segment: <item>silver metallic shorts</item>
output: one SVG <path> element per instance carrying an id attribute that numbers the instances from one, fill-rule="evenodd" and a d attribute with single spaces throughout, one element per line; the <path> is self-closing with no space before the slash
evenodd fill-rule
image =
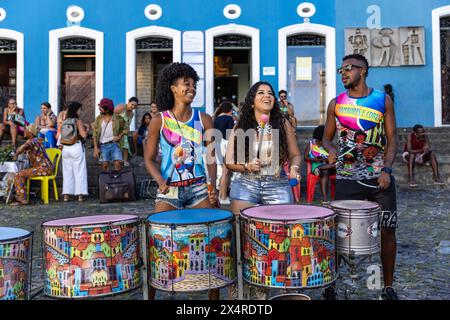
<path id="1" fill-rule="evenodd" d="M 256 204 L 268 205 L 279 204 L 290 204 L 294 202 L 291 186 L 289 184 L 287 177 L 283 175 L 279 177 L 269 176 L 257 176 L 250 174 L 246 174 L 238 173 L 231 184 L 230 191 L 230 199 L 233 200 L 250 202 Z"/>

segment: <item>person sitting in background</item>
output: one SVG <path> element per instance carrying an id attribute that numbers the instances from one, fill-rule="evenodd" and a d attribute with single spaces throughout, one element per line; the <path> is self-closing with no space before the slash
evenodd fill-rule
<path id="1" fill-rule="evenodd" d="M 223 101 L 219 106 L 215 112 L 214 117 L 214 129 L 220 130 L 222 137 L 221 141 L 216 141 L 216 156 L 218 167 L 222 168 L 221 169 L 221 176 L 219 186 L 219 200 L 221 204 L 230 204 L 230 201 L 228 197 L 228 191 L 230 180 L 230 172 L 224 164 L 224 159 L 227 147 L 228 139 L 227 130 L 233 129 L 235 121 L 232 115 L 233 110 L 233 106 L 231 102 L 227 101 Z"/>
<path id="2" fill-rule="evenodd" d="M 134 132 L 133 137 L 133 141 L 134 149 L 138 154 L 138 149 L 139 151 L 142 147 L 143 153 L 145 153 L 145 149 L 146 139 L 148 131 L 148 127 L 152 118 L 151 114 L 149 113 L 145 113 L 142 118 L 140 122 L 140 125 L 137 131 Z"/>
<path id="3" fill-rule="evenodd" d="M 282 113 L 289 121 L 292 125 L 294 129 L 297 127 L 297 120 L 295 117 L 294 112 L 294 108 L 293 104 L 288 101 L 287 98 L 287 91 L 285 90 L 280 90 L 279 93 L 279 106 Z"/>
<path id="4" fill-rule="evenodd" d="M 405 144 L 404 152 L 402 156 L 403 160 L 408 163 L 409 187 L 416 187 L 417 183 L 414 178 L 414 164 L 425 164 L 429 165 L 431 163 L 433 173 L 433 177 L 436 185 L 444 185 L 445 183 L 441 180 L 439 172 L 438 163 L 436 157 L 434 153 L 431 149 L 429 140 L 423 126 L 417 123 L 413 128 L 413 132 L 409 135 L 406 143 Z"/>
<path id="5" fill-rule="evenodd" d="M 13 147 L 15 150 L 18 136 L 24 136 L 24 127 L 28 124 L 25 119 L 25 114 L 23 109 L 19 108 L 15 99 L 13 98 L 9 98 L 7 107 L 4 111 L 3 119 L 3 123 L 0 123 L 0 143 L 2 142 L 3 136 L 5 132 L 10 134 Z"/>
<path id="6" fill-rule="evenodd" d="M 56 141 L 57 141 L 55 136 L 56 132 L 57 118 L 52 111 L 50 103 L 44 101 L 41 105 L 41 114 L 37 116 L 35 120 L 35 124 L 38 130 L 38 137 L 44 139 L 44 148 L 56 148 Z"/>
<path id="7" fill-rule="evenodd" d="M 328 164 L 328 152 L 324 148 L 322 142 L 325 126 L 321 125 L 314 129 L 313 134 L 313 139 L 310 140 L 305 149 L 304 154 L 304 160 L 311 163 L 311 173 L 317 176 L 320 176 L 320 182 L 322 197 L 324 203 L 328 202 L 327 192 L 329 180 L 329 176 L 333 174 L 336 167 L 336 164 Z"/>
<path id="8" fill-rule="evenodd" d="M 11 204 L 14 206 L 28 204 L 26 193 L 27 180 L 33 177 L 51 175 L 53 169 L 53 165 L 47 155 L 43 145 L 43 138 L 37 138 L 38 131 L 36 125 L 33 124 L 25 128 L 24 136 L 28 139 L 21 147 L 19 147 L 15 153 L 15 159 L 17 159 L 20 154 L 27 152 L 28 157 L 31 167 L 20 171 L 14 176 L 14 183 L 16 194 L 16 202 Z"/>

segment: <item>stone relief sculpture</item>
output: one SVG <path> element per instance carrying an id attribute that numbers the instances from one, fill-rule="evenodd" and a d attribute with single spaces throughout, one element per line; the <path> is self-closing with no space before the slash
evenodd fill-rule
<path id="1" fill-rule="evenodd" d="M 402 65 L 425 65 L 424 48 L 424 32 L 423 28 L 417 27 L 410 27 L 408 28 L 400 28 L 400 34 L 402 54 Z"/>
<path id="2" fill-rule="evenodd" d="M 421 65 L 425 64 L 424 27 L 402 27 L 400 28 L 385 28 L 379 29 L 357 28 L 349 28 L 345 29 L 345 55 L 358 53 L 364 55 L 368 60 L 371 67 L 384 67 Z"/>
<path id="3" fill-rule="evenodd" d="M 371 50 L 372 54 L 372 65 L 377 66 L 397 66 L 400 64 L 396 58 L 398 46 L 398 34 L 393 29 L 389 28 L 384 28 L 382 29 L 376 29 L 372 31 L 372 35 L 373 35 L 371 43 L 375 50 Z"/>
<path id="4" fill-rule="evenodd" d="M 346 54 L 360 54 L 365 56 L 370 61 L 370 33 L 369 29 L 365 28 L 350 28 L 345 30 L 345 40 L 346 38 L 345 46 Z"/>

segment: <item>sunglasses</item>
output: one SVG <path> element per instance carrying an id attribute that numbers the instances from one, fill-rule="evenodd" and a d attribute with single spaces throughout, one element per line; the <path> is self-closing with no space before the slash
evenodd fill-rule
<path id="1" fill-rule="evenodd" d="M 337 69 L 337 71 L 340 75 L 341 74 L 345 71 L 350 71 L 354 68 L 360 68 L 360 69 L 364 68 L 364 67 L 356 65 L 348 64 L 344 66 Z"/>

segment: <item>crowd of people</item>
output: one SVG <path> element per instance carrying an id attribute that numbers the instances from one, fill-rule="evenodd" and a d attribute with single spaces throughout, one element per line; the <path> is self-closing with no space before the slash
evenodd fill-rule
<path id="1" fill-rule="evenodd" d="M 49 103 L 42 103 L 41 112 L 32 126 L 26 122 L 24 111 L 18 107 L 14 99 L 9 99 L 0 128 L 0 141 L 5 133 L 10 133 L 14 148 L 20 135 L 27 141 L 15 151 L 15 155 L 28 151 L 31 167 L 16 174 L 15 183 L 17 205 L 27 204 L 24 187 L 28 178 L 48 174 L 52 171 L 52 164 L 46 155 L 45 148 L 62 147 L 63 200 L 68 202 L 73 195 L 81 201 L 88 195 L 85 139 L 92 134 L 93 154 L 106 172 L 111 167 L 118 171 L 129 165 L 132 148 L 143 155 L 145 168 L 158 185 L 154 212 L 191 208 L 211 208 L 230 203 L 232 212 L 237 215 L 244 209 L 257 205 L 294 203 L 289 177 L 301 180 L 301 158 L 311 163 L 310 173 L 320 177 L 323 201 L 328 201 L 327 188 L 329 175 L 336 175 L 336 200 L 366 199 L 379 203 L 382 209 L 381 230 L 381 253 L 385 286 L 380 297 L 384 299 L 398 299 L 392 286 L 395 262 L 397 215 L 395 181 L 391 170 L 397 151 L 396 125 L 392 99 L 385 93 L 369 87 L 366 82 L 370 66 L 362 55 L 356 54 L 344 57 L 339 72 L 346 90 L 330 102 L 325 125 L 316 128 L 302 155 L 297 142 L 296 129 L 297 121 L 292 104 L 287 101 L 287 92 L 281 89 L 278 101 L 271 83 L 259 81 L 251 86 L 236 115 L 235 106 L 229 101 L 221 102 L 212 116 L 191 107 L 197 92 L 198 75 L 192 67 L 184 63 L 173 63 L 164 68 L 157 79 L 156 100 L 142 117 L 129 143 L 129 128 L 139 101 L 134 96 L 125 104 L 114 105 L 112 99 L 104 98 L 98 104 L 100 113 L 92 124 L 85 124 L 79 118 L 82 104 L 69 101 L 56 118 Z M 415 184 L 412 173 L 413 163 L 431 162 L 436 183 L 441 183 L 436 158 L 423 134 L 423 127 L 415 127 L 405 149 L 405 159 L 409 162 L 411 187 Z M 335 288 L 331 286 L 325 290 L 326 298 L 333 299 L 336 295 Z M 353 112 L 362 108 L 369 109 L 376 117 L 364 117 L 364 113 Z M 210 299 L 218 299 L 219 290 L 211 290 Z M 150 298 L 154 296 L 154 289 L 150 289 Z M 337 132 L 337 146 L 333 141 Z M 218 171 L 221 178 L 217 184 Z"/>

